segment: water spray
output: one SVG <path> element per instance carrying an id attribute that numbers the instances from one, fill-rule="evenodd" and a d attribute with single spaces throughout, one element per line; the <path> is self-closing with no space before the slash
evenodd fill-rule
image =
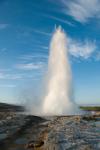
<path id="1" fill-rule="evenodd" d="M 71 69 L 69 61 L 67 43 L 67 37 L 64 31 L 64 29 L 63 31 L 60 25 L 58 28 L 56 28 L 51 41 L 50 47 L 50 51 L 48 63 L 48 72 L 46 77 L 47 81 L 46 79 L 45 91 L 43 99 L 44 99 L 43 108 L 43 113 L 46 115 L 70 115 L 79 112 L 77 105 L 75 103 L 72 98 L 72 87 L 71 89 L 72 83 L 72 78 Z"/>

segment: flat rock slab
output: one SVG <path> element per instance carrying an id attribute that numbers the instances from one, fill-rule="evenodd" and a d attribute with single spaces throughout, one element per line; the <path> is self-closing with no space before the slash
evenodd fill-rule
<path id="1" fill-rule="evenodd" d="M 1 118 L 0 122 L 2 122 L 0 125 L 0 149 L 3 150 L 68 150 L 99 150 L 100 148 L 100 123 L 99 119 L 100 117 L 99 115 L 94 117 L 95 116 L 62 116 L 56 117 L 58 116 L 52 117 L 45 117 L 43 118 L 35 116 L 16 114 L 18 113 L 11 113 L 6 115 L 8 116 L 3 117 L 2 116 L 3 120 Z"/>

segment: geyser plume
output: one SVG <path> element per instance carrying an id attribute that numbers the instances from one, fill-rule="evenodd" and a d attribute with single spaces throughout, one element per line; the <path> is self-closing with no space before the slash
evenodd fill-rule
<path id="1" fill-rule="evenodd" d="M 73 101 L 72 96 L 72 92 L 71 85 L 72 79 L 71 70 L 68 57 L 67 40 L 67 38 L 64 32 L 64 30 L 63 32 L 60 26 L 55 32 L 53 35 L 50 46 L 50 51 L 48 63 L 48 71 L 46 80 L 44 100 L 43 107 L 43 113 L 46 115 L 69 115 L 78 113 L 78 111 L 79 111 L 77 106 Z"/>

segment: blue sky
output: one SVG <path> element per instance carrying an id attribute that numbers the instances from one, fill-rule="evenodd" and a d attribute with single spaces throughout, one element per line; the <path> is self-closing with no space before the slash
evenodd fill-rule
<path id="1" fill-rule="evenodd" d="M 73 77 L 73 85 L 75 101 L 82 104 L 94 104 L 100 103 L 100 1 L 98 0 L 28 0 L 0 0 L 0 102 L 6 102 L 13 103 L 20 102 L 24 90 L 32 88 L 38 91 L 39 85 L 41 84 L 44 74 L 47 69 L 47 63 L 49 51 L 49 45 L 55 26 L 61 25 L 68 37 L 68 46 L 70 61 L 72 69 Z"/>

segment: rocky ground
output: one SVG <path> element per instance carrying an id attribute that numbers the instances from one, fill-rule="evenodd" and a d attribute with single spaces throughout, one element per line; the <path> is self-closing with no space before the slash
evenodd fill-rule
<path id="1" fill-rule="evenodd" d="M 40 117 L 22 114 L 15 112 L 9 111 L 11 112 L 2 112 L 4 111 L 0 112 L 0 150 L 68 150 L 100 150 L 100 113 L 94 115 L 80 116 L 64 116 L 56 117 L 58 116 L 52 117 Z"/>

